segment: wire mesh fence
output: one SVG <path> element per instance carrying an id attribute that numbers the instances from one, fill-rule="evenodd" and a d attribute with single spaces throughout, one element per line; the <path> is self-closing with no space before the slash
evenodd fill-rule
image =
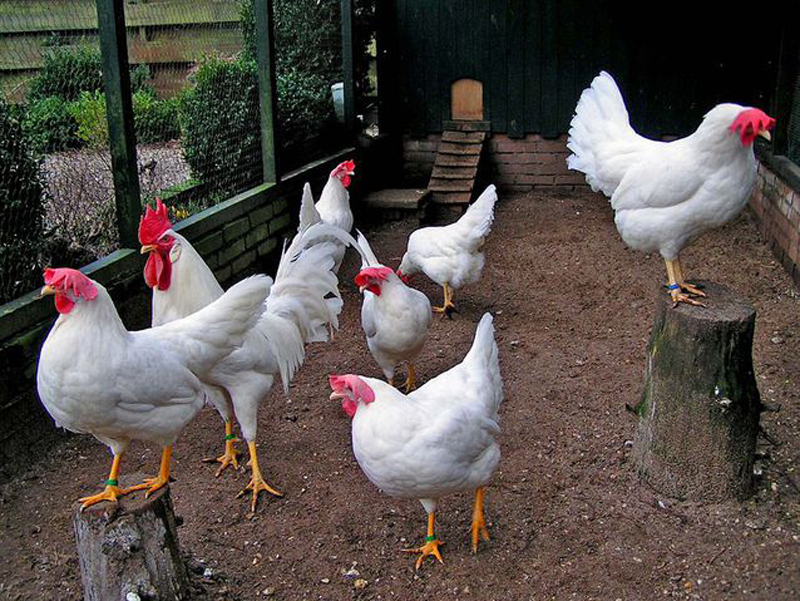
<path id="1" fill-rule="evenodd" d="M 0 125 L 3 141 L 0 168 L 0 303 L 38 286 L 42 268 L 48 264 L 81 266 L 119 247 L 96 0 L 7 0 L 0 3 Z M 183 218 L 263 182 L 257 54 L 258 44 L 267 43 L 256 35 L 254 0 L 127 0 L 124 5 L 139 184 L 143 203 L 162 196 L 172 208 L 175 219 Z M 340 0 L 273 0 L 277 140 L 280 170 L 285 173 L 341 147 L 348 141 L 342 126 L 342 33 Z M 355 0 L 358 98 L 368 99 L 373 90 L 368 51 L 373 34 L 374 0 Z M 370 110 L 365 99 L 358 111 Z"/>

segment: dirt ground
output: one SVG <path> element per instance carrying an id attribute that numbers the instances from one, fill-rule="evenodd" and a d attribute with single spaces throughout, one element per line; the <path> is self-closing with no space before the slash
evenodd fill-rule
<path id="1" fill-rule="evenodd" d="M 551 599 L 646 600 L 658 598 L 787 600 L 800 598 L 800 476 L 797 469 L 800 446 L 800 298 L 790 279 L 772 257 L 748 215 L 704 238 L 684 253 L 684 267 L 691 278 L 716 280 L 743 293 L 758 309 L 754 357 L 762 398 L 782 411 L 763 414 L 762 423 L 772 442 L 760 440 L 759 487 L 750 501 L 705 505 L 664 498 L 639 483 L 628 458 L 636 419 L 624 406 L 638 402 L 655 293 L 665 274 L 661 258 L 626 250 L 615 230 L 610 209 L 603 198 L 588 193 L 565 196 L 535 194 L 502 199 L 487 246 L 488 262 L 482 280 L 456 297 L 461 313 L 451 321 L 436 318 L 417 375 L 424 382 L 463 358 L 482 313 L 494 312 L 506 397 L 501 409 L 503 458 L 486 498 L 491 539 L 473 557 L 467 541 L 472 499 L 466 494 L 444 499 L 437 517 L 437 534 L 443 541 L 444 566 L 429 560 L 417 574 L 403 548 L 423 543 L 426 516 L 419 502 L 394 500 L 380 493 L 359 470 L 350 448 L 350 423 L 338 404 L 328 401 L 327 374 L 352 372 L 377 377 L 381 372 L 368 354 L 359 323 L 360 299 L 352 281 L 358 265 L 351 255 L 342 268 L 345 305 L 336 341 L 312 346 L 287 398 L 277 387 L 261 406 L 258 441 L 266 479 L 286 494 L 282 499 L 262 497 L 256 516 L 249 515 L 249 503 L 234 496 L 248 482 L 247 470 L 214 477 L 215 469 L 199 459 L 221 452 L 223 429 L 213 409 L 204 410 L 175 446 L 172 494 L 177 514 L 183 519 L 179 541 L 190 559 L 198 599 L 381 599 L 528 600 Z M 97 491 L 111 462 L 106 448 L 89 437 L 75 436 L 3 489 L 0 501 L 0 599 L 79 599 L 82 591 L 71 526 L 76 497 Z M 396 267 L 414 222 L 407 220 L 365 229 L 377 253 L 388 264 Z M 122 465 L 127 474 L 156 471 L 159 450 L 135 444 Z M 439 303 L 440 290 L 420 277 L 415 283 Z"/>

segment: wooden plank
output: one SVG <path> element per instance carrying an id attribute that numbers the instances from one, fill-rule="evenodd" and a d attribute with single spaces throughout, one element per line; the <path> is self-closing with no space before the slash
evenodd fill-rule
<path id="1" fill-rule="evenodd" d="M 451 193 L 443 192 L 435 192 L 433 195 L 433 200 L 439 204 L 469 204 L 472 197 L 472 192 L 460 192 L 456 193 L 450 192 Z"/>
<path id="2" fill-rule="evenodd" d="M 273 29 L 273 0 L 254 0 L 253 4 L 256 34 L 261 43 L 257 44 L 257 55 L 260 108 L 261 141 L 263 168 L 263 182 L 268 183 L 279 183 L 278 157 L 276 147 L 277 112 L 276 107 L 277 98 L 275 68 L 275 53 Z"/>
<path id="3" fill-rule="evenodd" d="M 24 0 L 11 0 L 0 3 L 0 33 L 15 33 L 87 30 L 96 30 L 98 26 L 97 8 L 91 0 L 46 0 L 35 2 Z M 236 23 L 240 22 L 239 3 L 222 0 L 168 0 L 168 1 L 133 4 L 128 4 L 126 8 L 126 27 L 159 26 L 222 23 Z"/>
<path id="4" fill-rule="evenodd" d="M 474 179 L 477 173 L 477 166 L 444 166 L 435 162 L 431 177 L 432 179 L 463 180 L 470 180 Z"/>
<path id="5" fill-rule="evenodd" d="M 448 180 L 431 178 L 428 188 L 434 192 L 470 192 L 473 188 L 473 180 Z"/>
<path id="6" fill-rule="evenodd" d="M 354 42 L 353 37 L 353 0 L 341 0 L 341 36 L 342 52 L 344 121 L 345 129 L 348 135 L 354 134 L 356 117 L 355 98 Z"/>
<path id="7" fill-rule="evenodd" d="M 242 43 L 241 33 L 238 27 L 230 28 L 206 29 L 155 30 L 149 39 L 144 40 L 136 33 L 128 30 L 127 35 L 129 62 L 133 64 L 157 64 L 197 62 L 207 55 L 218 54 L 224 56 L 232 56 L 241 51 Z M 44 63 L 44 57 L 51 48 L 47 43 L 52 40 L 52 34 L 38 34 L 30 36 L 0 36 L 0 70 L 28 70 L 41 68 Z M 95 32 L 77 40 L 71 47 L 99 44 L 99 38 Z"/>
<path id="8" fill-rule="evenodd" d="M 479 164 L 480 158 L 480 154 L 466 155 L 461 155 L 441 154 L 442 153 L 436 155 L 435 164 L 445 167 L 475 167 Z"/>
<path id="9" fill-rule="evenodd" d="M 444 130 L 457 131 L 470 131 L 472 132 L 477 131 L 488 132 L 492 131 L 492 122 L 488 121 L 460 121 L 446 120 L 442 122 L 442 127 Z"/>
<path id="10" fill-rule="evenodd" d="M 524 70 L 526 45 L 524 36 L 525 12 L 525 0 L 510 0 L 508 4 L 508 36 L 507 41 L 508 71 L 507 94 L 507 133 L 510 138 L 520 138 L 524 136 L 524 108 L 525 86 Z"/>
<path id="11" fill-rule="evenodd" d="M 480 145 L 464 144 L 457 144 L 450 142 L 441 142 L 438 149 L 438 153 L 458 155 L 480 155 L 482 148 Z"/>
<path id="12" fill-rule="evenodd" d="M 526 132 L 540 132 L 542 120 L 542 62 L 548 60 L 542 48 L 542 8 L 540 0 L 529 0 L 527 7 L 524 33 L 526 58 L 524 73 L 524 126 Z"/>
<path id="13" fill-rule="evenodd" d="M 486 133 L 481 131 L 477 132 L 471 132 L 444 130 L 441 140 L 446 142 L 461 143 L 467 143 L 471 144 L 476 143 L 482 143 L 486 137 Z"/>
<path id="14" fill-rule="evenodd" d="M 97 0 L 97 7 L 104 80 L 104 87 L 116 206 L 116 218 L 121 247 L 138 248 L 138 227 L 141 210 L 141 204 L 130 80 L 125 28 L 124 0 Z"/>

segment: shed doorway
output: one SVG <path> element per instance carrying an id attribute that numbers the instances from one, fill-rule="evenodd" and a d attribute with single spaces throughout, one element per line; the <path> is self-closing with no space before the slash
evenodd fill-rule
<path id="1" fill-rule="evenodd" d="M 451 119 L 462 121 L 482 121 L 484 117 L 483 110 L 483 85 L 480 81 L 467 78 L 455 81 L 451 86 Z"/>

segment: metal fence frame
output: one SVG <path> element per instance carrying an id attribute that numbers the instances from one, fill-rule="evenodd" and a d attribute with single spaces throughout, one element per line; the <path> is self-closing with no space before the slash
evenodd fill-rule
<path id="1" fill-rule="evenodd" d="M 125 0 L 96 0 L 107 112 L 116 209 L 120 246 L 124 248 L 136 248 L 138 244 L 137 231 L 141 210 L 141 196 L 136 159 L 136 148 L 124 9 Z M 278 165 L 280 158 L 276 143 L 276 113 L 275 52 L 273 30 L 273 0 L 254 0 L 254 6 L 257 36 L 260 41 L 257 54 L 264 184 L 277 184 L 280 180 Z M 347 133 L 346 146 L 354 135 L 355 115 L 355 78 L 353 60 L 353 0 L 341 0 L 342 40 L 345 125 Z"/>

